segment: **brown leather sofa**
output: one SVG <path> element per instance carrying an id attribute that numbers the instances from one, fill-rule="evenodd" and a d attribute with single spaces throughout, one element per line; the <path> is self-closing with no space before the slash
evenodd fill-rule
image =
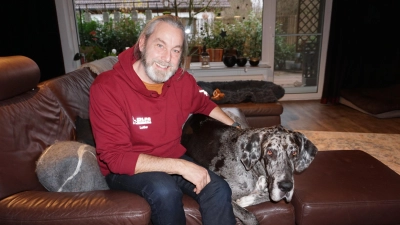
<path id="1" fill-rule="evenodd" d="M 39 83 L 40 73 L 38 66 L 31 59 L 21 56 L 0 57 L 0 200 L 0 224 L 72 224 L 76 225 L 81 224 L 126 224 L 145 225 L 150 224 L 150 209 L 145 200 L 137 195 L 120 191 L 100 191 L 69 193 L 48 192 L 40 183 L 35 172 L 35 163 L 44 149 L 56 141 L 76 139 L 75 121 L 77 117 L 88 118 L 88 102 L 89 88 L 96 76 L 89 68 L 83 68 L 53 79 Z M 294 224 L 294 207 L 290 204 L 269 202 L 248 208 L 257 215 L 261 224 Z M 201 224 L 201 218 L 197 203 L 186 195 L 183 200 L 188 224 L 197 225 Z"/>
<path id="2" fill-rule="evenodd" d="M 35 163 L 44 149 L 56 141 L 77 139 L 75 123 L 77 116 L 88 119 L 88 100 L 89 88 L 96 76 L 89 68 L 82 68 L 67 74 L 38 84 L 40 72 L 35 62 L 23 56 L 0 57 L 0 225 L 15 224 L 62 224 L 96 224 L 123 224 L 146 225 L 150 224 L 150 209 L 145 200 L 137 195 L 121 191 L 99 191 L 68 193 L 48 192 L 39 182 L 35 172 Z M 294 196 L 291 203 L 280 202 L 276 203 L 268 202 L 248 207 L 256 216 L 260 224 L 299 225 L 334 224 L 400 224 L 400 176 L 371 156 L 360 151 L 320 151 L 311 166 L 300 175 L 296 175 Z M 188 225 L 201 225 L 201 218 L 197 203 L 185 195 L 183 201 Z"/>

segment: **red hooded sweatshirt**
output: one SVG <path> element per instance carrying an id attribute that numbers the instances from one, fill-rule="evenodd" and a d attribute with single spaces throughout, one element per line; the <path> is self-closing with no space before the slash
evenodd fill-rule
<path id="1" fill-rule="evenodd" d="M 133 69 L 134 60 L 132 47 L 118 55 L 119 60 L 110 71 L 104 72 L 97 77 L 90 88 L 90 100 L 89 113 L 96 144 L 97 158 L 103 176 L 112 173 L 134 175 L 136 164 L 140 153 L 161 157 L 178 158 L 182 156 L 186 150 L 180 143 L 182 132 L 182 127 L 191 113 L 199 113 L 207 115 L 217 106 L 198 85 L 192 75 L 179 69 L 169 80 L 164 83 L 161 95 L 154 91 L 147 90 L 144 84 Z"/>

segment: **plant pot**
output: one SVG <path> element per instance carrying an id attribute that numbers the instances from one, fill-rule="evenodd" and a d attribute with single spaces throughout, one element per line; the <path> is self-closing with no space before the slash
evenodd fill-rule
<path id="1" fill-rule="evenodd" d="M 213 62 L 221 62 L 223 58 L 223 51 L 225 50 L 221 49 L 217 48 L 218 49 L 214 49 L 214 55 Z"/>
<path id="2" fill-rule="evenodd" d="M 232 55 L 225 55 L 223 58 L 223 62 L 225 66 L 229 67 L 233 67 L 236 63 L 237 59 L 236 56 Z"/>
<path id="3" fill-rule="evenodd" d="M 210 62 L 213 62 L 214 56 L 214 49 L 210 48 L 207 48 L 206 51 L 209 55 L 210 59 Z"/>
<path id="4" fill-rule="evenodd" d="M 258 65 L 260 61 L 260 59 L 258 58 L 250 58 L 249 62 L 251 66 L 258 66 Z"/>
<path id="5" fill-rule="evenodd" d="M 247 62 L 247 58 L 245 57 L 238 57 L 236 62 L 237 66 L 242 67 L 244 67 L 245 66 Z"/>

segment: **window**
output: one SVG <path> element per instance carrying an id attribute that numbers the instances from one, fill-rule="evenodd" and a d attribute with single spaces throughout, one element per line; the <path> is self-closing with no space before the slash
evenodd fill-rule
<path id="1" fill-rule="evenodd" d="M 276 49 L 275 48 L 275 38 L 279 35 L 285 39 L 292 35 L 288 33 L 283 34 L 278 32 L 275 36 L 276 21 L 278 13 L 277 10 L 278 0 L 229 0 L 230 7 L 216 7 L 207 10 L 208 18 L 213 17 L 215 21 L 225 21 L 225 26 L 234 24 L 237 21 L 243 21 L 249 18 L 250 13 L 247 10 L 253 11 L 257 18 L 261 18 L 262 22 L 261 45 L 261 60 L 260 65 L 271 65 L 266 70 L 267 80 L 279 83 L 279 77 L 275 73 L 279 71 L 279 67 L 276 71 L 274 69 Z M 81 16 L 86 14 L 86 5 L 81 5 L 81 8 L 76 9 L 76 0 L 64 1 L 66 0 L 55 0 L 59 19 L 60 33 L 62 43 L 65 67 L 67 72 L 71 71 L 80 66 L 79 61 L 70 62 L 79 50 L 78 35 L 75 19 L 78 18 L 77 11 L 81 11 Z M 286 94 L 283 100 L 300 99 L 316 99 L 320 98 L 322 91 L 323 75 L 329 31 L 330 16 L 332 0 L 317 0 L 322 3 L 321 9 L 325 12 L 320 18 L 321 26 L 319 48 L 320 53 L 318 57 L 318 79 L 310 91 L 310 87 L 286 87 Z M 88 12 L 92 13 L 91 17 L 102 17 L 102 13 L 95 16 L 96 12 L 103 12 L 106 7 L 110 19 L 115 20 L 114 15 L 119 15 L 121 19 L 127 16 L 132 16 L 132 7 L 128 6 L 121 8 L 120 14 L 114 14 L 113 6 L 116 10 L 116 3 L 108 5 L 103 3 L 98 10 L 90 11 L 88 5 Z M 194 24 L 188 29 L 195 41 L 204 28 L 203 14 L 200 13 L 196 14 L 199 8 L 194 8 L 191 13 Z M 171 3 L 176 1 L 159 0 L 156 7 L 152 8 L 151 12 L 153 16 L 165 13 L 174 13 L 175 9 Z M 177 9 L 179 15 L 190 22 L 189 12 L 183 10 L 184 5 L 180 5 Z M 146 16 L 146 1 L 141 1 L 142 9 L 138 11 L 138 19 L 142 18 L 144 20 Z M 204 0 L 181 0 L 188 2 L 208 2 Z M 229 2 L 226 0 L 215 0 L 215 6 L 223 2 Z M 223 65 L 222 62 L 211 62 L 211 66 L 216 65 Z M 228 28 L 224 28 L 227 34 L 224 38 L 229 37 Z M 117 1 L 126 5 L 128 1 Z M 106 2 L 106 0 L 96 0 L 96 2 Z M 315 1 L 299 0 L 297 1 L 311 2 Z M 296 35 L 305 36 L 301 33 L 292 34 Z M 218 24 L 210 27 L 218 28 Z M 122 48 L 127 47 L 128 44 L 124 44 Z M 290 93 L 305 93 L 300 95 Z M 311 36 L 316 34 L 307 34 L 306 36 Z M 304 88 L 308 91 L 300 91 Z M 229 71 L 225 73 L 229 76 Z M 253 10 L 253 6 L 258 6 L 254 9 Z M 161 8 L 165 6 L 169 6 L 166 8 Z M 240 13 L 235 17 L 236 13 Z M 217 38 L 222 37 L 217 35 Z"/>
<path id="2" fill-rule="evenodd" d="M 238 0 L 234 1 L 220 0 L 172 0 L 150 1 L 118 1 L 114 0 L 102 1 L 75 0 L 75 6 L 80 49 L 88 62 L 112 54 L 117 54 L 135 43 L 144 24 L 153 17 L 164 14 L 178 15 L 186 25 L 187 29 L 189 47 L 193 62 L 198 62 L 204 45 L 210 54 L 210 62 L 222 62 L 222 49 L 231 49 L 236 56 L 253 57 L 261 57 L 262 29 L 262 10 L 263 4 L 262 0 Z M 221 49 L 219 54 L 214 54 L 214 49 Z"/>
<path id="3" fill-rule="evenodd" d="M 286 88 L 286 93 L 313 92 L 317 92 L 317 85 L 319 77 L 322 41 L 324 24 L 325 0 L 276 0 L 275 38 L 274 45 L 275 49 L 274 54 L 274 81 Z"/>

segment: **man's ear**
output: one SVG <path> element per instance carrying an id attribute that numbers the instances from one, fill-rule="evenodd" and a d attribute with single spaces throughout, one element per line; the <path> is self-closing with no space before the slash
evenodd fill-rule
<path id="1" fill-rule="evenodd" d="M 257 133 L 253 134 L 252 134 L 247 143 L 243 143 L 241 147 L 242 152 L 241 161 L 247 170 L 249 170 L 253 168 L 253 167 L 261 157 L 261 137 Z"/>
<path id="2" fill-rule="evenodd" d="M 295 162 L 294 161 L 295 167 L 295 171 L 297 172 L 301 172 L 307 168 L 311 163 L 315 157 L 318 151 L 317 147 L 308 139 L 302 133 L 298 132 L 294 132 L 295 140 L 299 148 L 299 156 Z"/>
<path id="3" fill-rule="evenodd" d="M 144 35 L 141 35 L 139 38 L 138 44 L 139 48 L 139 49 L 142 53 L 145 46 L 145 39 Z"/>

